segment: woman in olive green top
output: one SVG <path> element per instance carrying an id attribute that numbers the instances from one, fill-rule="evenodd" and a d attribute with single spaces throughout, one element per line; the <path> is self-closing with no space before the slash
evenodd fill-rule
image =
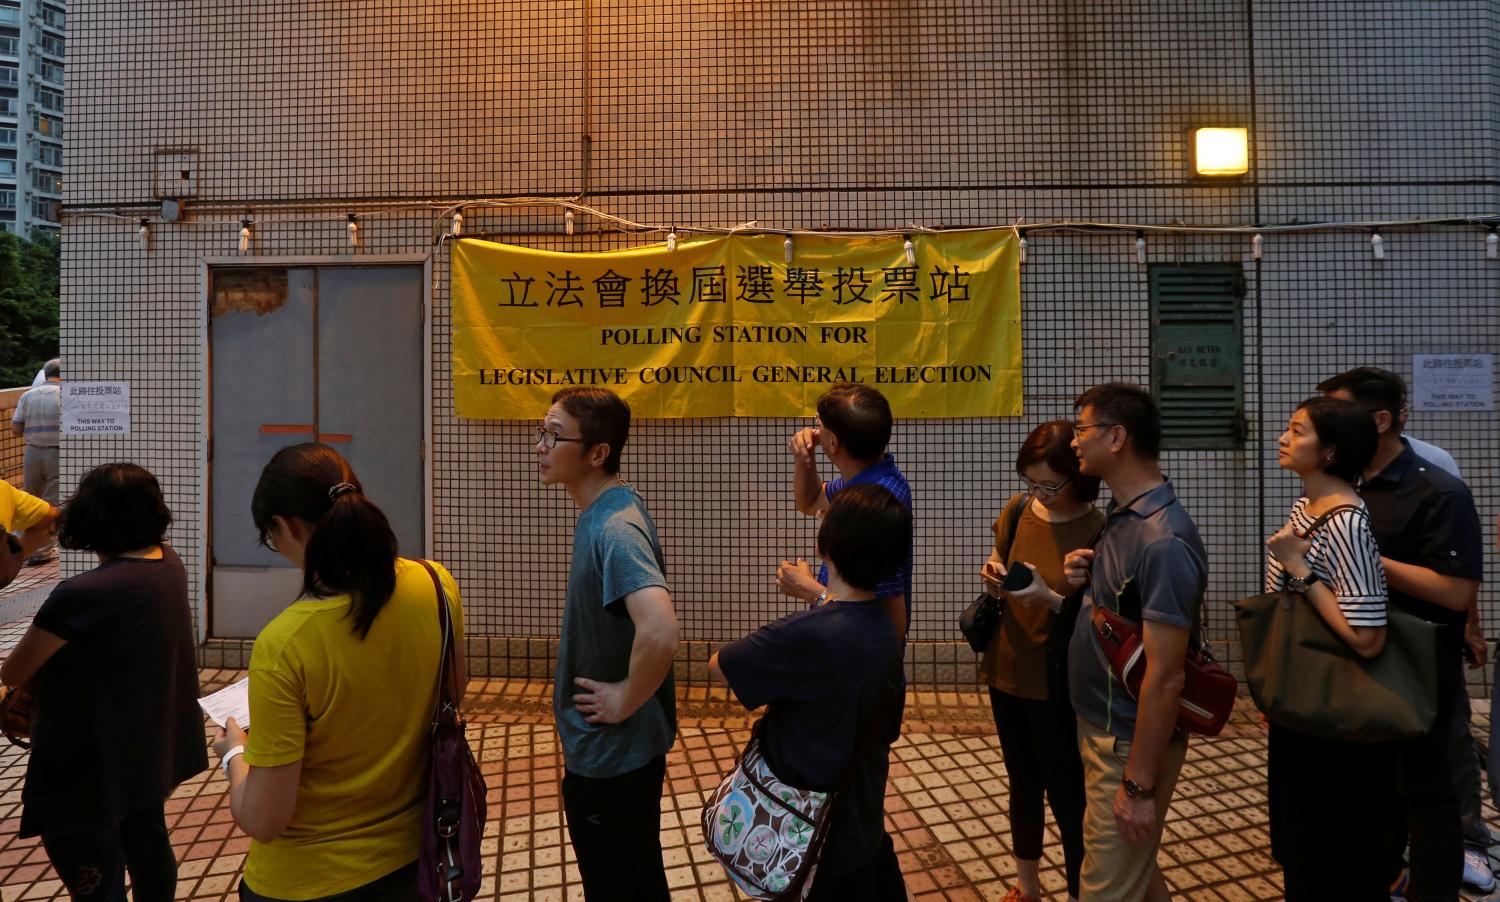
<path id="1" fill-rule="evenodd" d="M 1003 615 L 981 660 L 980 672 L 988 687 L 1011 790 L 1009 817 L 1019 879 L 1004 902 L 1032 902 L 1040 897 L 1038 870 L 1042 851 L 1044 794 L 1053 811 L 1063 845 L 1069 899 L 1076 900 L 1083 853 L 1082 820 L 1085 800 L 1074 713 L 1069 705 L 1065 666 L 1066 642 L 1055 643 L 1049 667 L 1048 639 L 1058 622 L 1057 601 L 1071 592 L 1063 575 L 1062 559 L 1070 551 L 1091 544 L 1105 520 L 1094 504 L 1100 480 L 1081 473 L 1071 446 L 1073 427 L 1066 421 L 1048 421 L 1027 437 L 1017 456 L 1016 468 L 1028 491 L 1012 498 L 994 524 L 995 546 L 980 572 L 987 593 L 1002 600 Z M 1018 565 L 1032 570 L 1033 588 L 1013 594 L 999 588 L 1008 570 Z"/>

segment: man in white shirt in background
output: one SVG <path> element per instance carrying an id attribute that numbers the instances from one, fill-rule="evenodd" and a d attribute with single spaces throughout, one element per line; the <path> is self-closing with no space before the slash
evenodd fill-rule
<path id="1" fill-rule="evenodd" d="M 60 365 L 59 359 L 51 359 L 43 367 L 44 382 L 21 395 L 11 421 L 12 434 L 23 438 L 25 445 L 23 464 L 24 491 L 40 498 L 55 508 L 59 503 Z M 56 558 L 55 546 L 50 543 L 27 559 L 28 564 L 46 563 Z"/>

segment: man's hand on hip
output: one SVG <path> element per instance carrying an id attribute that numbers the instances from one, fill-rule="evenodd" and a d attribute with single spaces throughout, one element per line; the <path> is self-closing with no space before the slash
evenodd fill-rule
<path id="1" fill-rule="evenodd" d="M 624 710 L 626 702 L 625 683 L 603 683 L 579 677 L 574 679 L 576 689 L 573 698 L 575 709 L 584 716 L 586 722 L 593 724 L 605 723 L 610 724 L 623 722 L 634 712 Z"/>

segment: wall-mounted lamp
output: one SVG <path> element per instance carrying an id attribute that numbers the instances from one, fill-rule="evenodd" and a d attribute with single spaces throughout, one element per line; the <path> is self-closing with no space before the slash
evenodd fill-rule
<path id="1" fill-rule="evenodd" d="M 1240 176 L 1249 172 L 1248 129 L 1237 127 L 1207 127 L 1195 129 L 1192 134 L 1193 168 L 1197 175 L 1208 177 Z"/>

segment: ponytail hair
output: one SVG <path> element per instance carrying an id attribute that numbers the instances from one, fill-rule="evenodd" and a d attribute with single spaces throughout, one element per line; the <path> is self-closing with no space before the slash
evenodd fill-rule
<path id="1" fill-rule="evenodd" d="M 251 511 L 261 544 L 269 547 L 273 517 L 298 517 L 314 526 L 305 550 L 302 592 L 308 596 L 320 598 L 349 593 L 354 631 L 362 640 L 394 591 L 397 540 L 384 513 L 365 497 L 361 484 L 343 457 L 325 444 L 305 443 L 281 449 L 265 466 L 252 496 Z"/>

